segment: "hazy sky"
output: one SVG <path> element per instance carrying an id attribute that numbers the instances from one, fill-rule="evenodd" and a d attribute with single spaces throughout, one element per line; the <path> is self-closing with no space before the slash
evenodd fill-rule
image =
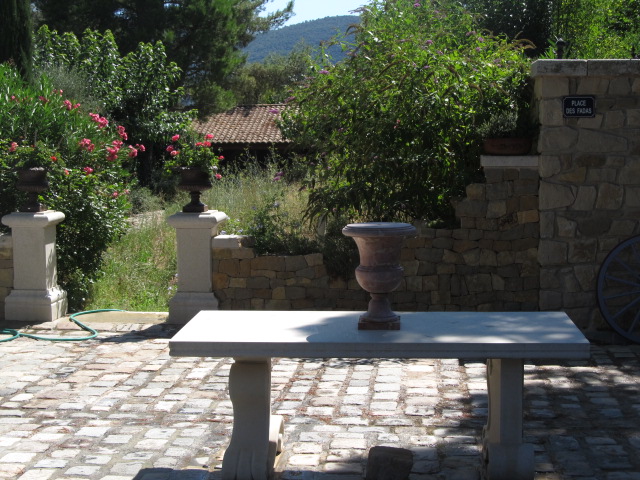
<path id="1" fill-rule="evenodd" d="M 369 2 L 366 0 L 294 0 L 294 6 L 293 10 L 295 15 L 290 19 L 287 25 L 289 25 L 306 21 L 330 16 L 345 15 L 350 15 L 352 11 Z M 286 6 L 288 0 L 274 0 L 266 4 L 266 12 L 274 11 Z"/>

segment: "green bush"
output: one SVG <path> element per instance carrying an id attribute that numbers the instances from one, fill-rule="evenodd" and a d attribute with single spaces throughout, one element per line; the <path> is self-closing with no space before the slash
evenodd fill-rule
<path id="1" fill-rule="evenodd" d="M 48 208 L 64 212 L 66 219 L 57 227 L 58 243 L 58 275 L 60 284 L 68 292 L 71 309 L 81 308 L 90 284 L 100 268 L 101 256 L 111 241 L 124 231 L 129 208 L 127 179 L 129 175 L 125 168 L 144 147 L 139 144 L 126 146 L 127 131 L 120 126 L 110 124 L 106 118 L 92 112 L 85 111 L 81 105 L 65 97 L 64 93 L 55 89 L 46 77 L 41 77 L 34 87 L 23 83 L 15 70 L 5 65 L 0 65 L 0 130 L 4 138 L 0 139 L 0 216 L 14 212 L 23 201 L 23 196 L 16 189 L 16 166 L 24 155 L 50 151 L 48 170 L 50 187 L 41 200 Z"/>
<path id="2" fill-rule="evenodd" d="M 568 43 L 565 53 L 565 58 L 631 58 L 632 52 L 638 53 L 640 49 L 640 17 L 637 12 L 640 7 L 640 0 L 554 0 L 552 4 L 552 38 L 562 38 Z"/>
<path id="3" fill-rule="evenodd" d="M 493 113 L 524 107 L 528 62 L 522 53 L 523 46 L 480 32 L 474 17 L 453 1 L 427 1 L 374 1 L 363 9 L 353 44 L 344 46 L 350 49 L 349 59 L 332 66 L 325 57 L 320 57 L 315 67 L 315 74 L 294 91 L 294 107 L 286 110 L 282 124 L 285 135 L 310 151 L 312 173 L 309 216 L 344 214 L 368 220 L 452 219 L 450 199 L 463 193 L 463 189 L 479 172 L 480 138 L 476 129 Z"/>
<path id="4" fill-rule="evenodd" d="M 35 36 L 35 64 L 40 71 L 51 75 L 56 87 L 77 95 L 77 101 L 90 101 L 96 112 L 106 116 L 126 128 L 131 140 L 146 145 L 146 151 L 141 153 L 130 166 L 130 171 L 135 172 L 142 183 L 146 185 L 152 184 L 160 175 L 163 169 L 162 155 L 164 147 L 171 135 L 186 132 L 196 114 L 195 110 L 181 111 L 178 107 L 184 93 L 183 89 L 176 86 L 181 79 L 181 71 L 175 63 L 168 61 L 163 44 L 159 42 L 154 44 L 140 43 L 136 49 L 121 57 L 113 34 L 109 31 L 101 33 L 87 29 L 80 39 L 71 33 L 59 33 L 42 26 Z"/>

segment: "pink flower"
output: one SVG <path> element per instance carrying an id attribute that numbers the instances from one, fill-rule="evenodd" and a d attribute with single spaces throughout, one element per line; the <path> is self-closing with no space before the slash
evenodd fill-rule
<path id="1" fill-rule="evenodd" d="M 215 179 L 220 180 L 222 177 L 222 175 L 220 174 L 216 174 L 214 175 Z"/>
<path id="2" fill-rule="evenodd" d="M 15 142 L 11 142 L 9 149 L 9 152 L 15 152 L 18 146 L 19 145 Z"/>
<path id="3" fill-rule="evenodd" d="M 64 174 L 68 176 L 70 173 L 71 172 L 67 169 L 65 169 L 64 172 Z"/>
<path id="4" fill-rule="evenodd" d="M 125 130 L 125 127 L 123 126 L 117 126 L 118 133 L 120 137 L 124 140 L 128 140 L 128 136 Z"/>
<path id="5" fill-rule="evenodd" d="M 207 134 L 206 136 L 205 134 L 205 139 L 208 140 L 213 139 L 214 137 L 214 135 L 212 134 Z"/>
<path id="6" fill-rule="evenodd" d="M 146 151 L 146 147 L 144 145 L 140 144 L 136 144 L 136 147 L 139 151 L 144 152 Z"/>
<path id="7" fill-rule="evenodd" d="M 175 149 L 175 147 L 171 145 L 170 145 L 166 147 L 166 151 L 169 153 L 173 152 Z"/>
<path id="8" fill-rule="evenodd" d="M 138 153 L 138 149 L 130 145 L 129 148 L 130 150 L 128 155 L 130 158 L 134 158 L 137 157 Z"/>
<path id="9" fill-rule="evenodd" d="M 171 140 L 174 142 L 176 142 L 180 139 L 180 135 L 178 134 L 171 136 Z"/>
<path id="10" fill-rule="evenodd" d="M 93 152 L 95 148 L 95 146 L 91 141 L 90 139 L 84 138 L 84 139 L 80 141 L 78 145 L 89 152 Z"/>
<path id="11" fill-rule="evenodd" d="M 117 158 L 117 154 L 119 150 L 119 148 L 115 147 L 106 147 L 107 152 L 108 152 L 107 156 L 107 160 L 112 162 L 116 160 Z"/>
<path id="12" fill-rule="evenodd" d="M 218 160 L 222 161 L 226 158 L 225 157 L 221 155 L 221 156 L 218 157 Z"/>
<path id="13" fill-rule="evenodd" d="M 119 195 L 120 194 L 116 191 L 114 191 L 111 196 L 113 197 L 111 198 L 117 198 Z"/>
<path id="14" fill-rule="evenodd" d="M 99 116 L 98 114 L 93 113 L 89 113 L 89 115 L 94 122 L 98 124 L 98 128 L 102 129 L 108 126 L 108 120 L 104 117 Z"/>
<path id="15" fill-rule="evenodd" d="M 50 158 L 53 162 L 57 162 L 58 160 L 59 159 L 55 156 L 51 156 Z"/>
<path id="16" fill-rule="evenodd" d="M 79 108 L 82 105 L 79 103 L 73 104 L 68 100 L 64 100 L 63 103 L 64 107 L 69 111 Z"/>
<path id="17" fill-rule="evenodd" d="M 87 166 L 83 168 L 83 171 L 88 175 L 89 175 L 94 172 L 94 169 L 88 166 Z"/>
<path id="18" fill-rule="evenodd" d="M 172 150 L 170 153 L 171 156 L 174 157 L 178 155 L 179 153 L 180 152 L 176 150 Z"/>

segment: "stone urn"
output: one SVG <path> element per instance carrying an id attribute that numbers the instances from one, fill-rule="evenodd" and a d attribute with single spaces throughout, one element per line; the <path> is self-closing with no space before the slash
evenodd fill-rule
<path id="1" fill-rule="evenodd" d="M 188 191 L 192 200 L 183 207 L 182 211 L 186 213 L 202 213 L 208 210 L 208 206 L 200 201 L 201 192 L 210 189 L 212 186 L 210 173 L 199 167 L 179 167 L 180 180 L 177 187 L 179 190 Z"/>
<path id="2" fill-rule="evenodd" d="M 400 265 L 400 252 L 405 237 L 415 236 L 417 232 L 415 227 L 406 223 L 380 222 L 368 222 L 347 225 L 342 231 L 344 235 L 354 238 L 358 248 L 360 257 L 360 264 L 355 271 L 356 279 L 361 287 L 370 294 L 371 298 L 369 302 L 367 312 L 361 315 L 358 325 L 359 330 L 400 330 L 400 316 L 391 310 L 388 295 L 400 285 L 403 277 L 403 269 Z"/>
<path id="3" fill-rule="evenodd" d="M 46 207 L 38 201 L 39 194 L 47 190 L 49 186 L 46 169 L 42 167 L 23 168 L 17 171 L 18 179 L 16 186 L 18 190 L 27 193 L 27 200 L 19 208 L 19 212 L 29 212 L 33 213 L 46 211 Z"/>

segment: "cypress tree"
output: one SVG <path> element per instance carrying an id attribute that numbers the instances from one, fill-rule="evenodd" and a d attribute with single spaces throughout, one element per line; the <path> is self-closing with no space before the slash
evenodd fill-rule
<path id="1" fill-rule="evenodd" d="M 0 3 L 0 63 L 9 62 L 14 63 L 23 78 L 27 80 L 31 79 L 32 53 L 32 23 L 30 5 L 29 0 L 2 0 Z"/>

